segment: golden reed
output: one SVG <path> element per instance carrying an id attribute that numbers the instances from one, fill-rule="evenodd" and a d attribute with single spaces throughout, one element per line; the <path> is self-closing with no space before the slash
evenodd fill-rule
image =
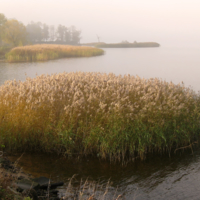
<path id="1" fill-rule="evenodd" d="M 200 99 L 197 93 L 181 84 L 176 85 L 156 78 L 146 79 L 129 75 L 119 76 L 112 74 L 74 72 L 68 73 L 64 73 L 49 75 L 42 75 L 33 79 L 27 78 L 25 82 L 17 81 L 8 81 L 0 87 L 0 144 L 4 144 L 8 148 L 12 150 L 22 150 L 27 147 L 30 150 L 37 150 L 70 154 L 92 154 L 104 158 L 108 157 L 115 160 L 124 160 L 126 156 L 133 158 L 137 156 L 144 158 L 147 152 L 171 152 L 171 149 L 190 144 L 198 139 L 199 133 L 199 127 Z"/>
<path id="2" fill-rule="evenodd" d="M 34 45 L 18 47 L 14 48 L 8 53 L 6 55 L 6 61 L 9 62 L 22 62 L 39 61 L 43 61 L 61 58 L 70 57 L 85 57 L 96 56 L 104 54 L 103 50 L 92 47 L 78 46 L 63 45 L 43 44 L 37 44 L 39 45 Z"/>

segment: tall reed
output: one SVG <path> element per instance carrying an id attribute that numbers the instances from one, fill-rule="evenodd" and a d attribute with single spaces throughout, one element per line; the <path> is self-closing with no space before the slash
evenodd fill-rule
<path id="1" fill-rule="evenodd" d="M 27 78 L 25 82 L 17 81 L 8 81 L 0 87 L 0 144 L 4 144 L 11 150 L 38 150 L 48 152 L 64 152 L 67 154 L 90 154 L 104 158 L 109 158 L 112 160 L 124 160 L 127 154 L 131 158 L 138 156 L 143 159 L 147 152 L 170 152 L 172 148 L 176 148 L 190 144 L 198 139 L 200 127 L 199 124 L 200 99 L 197 93 L 181 84 L 176 85 L 156 78 L 146 79 L 129 75 L 121 76 L 117 76 L 111 73 L 110 74 L 74 72 L 68 73 L 63 73 L 59 74 L 47 75 L 42 75 L 33 79 Z"/>
<path id="2" fill-rule="evenodd" d="M 48 60 L 61 58 L 66 57 L 87 57 L 101 55 L 105 52 L 103 50 L 91 47 L 78 46 L 62 45 L 52 45 L 40 44 L 42 45 L 37 45 L 25 46 L 13 48 L 10 52 L 6 54 L 6 60 L 9 62 L 21 62 L 40 61 L 44 61 Z"/>

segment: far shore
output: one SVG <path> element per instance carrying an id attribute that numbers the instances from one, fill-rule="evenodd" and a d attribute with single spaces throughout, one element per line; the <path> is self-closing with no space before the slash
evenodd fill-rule
<path id="1" fill-rule="evenodd" d="M 119 43 L 108 43 L 100 42 L 86 43 L 81 45 L 92 46 L 99 48 L 142 48 L 159 47 L 160 45 L 161 44 L 154 42 L 136 42 L 136 41 L 132 43 L 126 41 Z"/>

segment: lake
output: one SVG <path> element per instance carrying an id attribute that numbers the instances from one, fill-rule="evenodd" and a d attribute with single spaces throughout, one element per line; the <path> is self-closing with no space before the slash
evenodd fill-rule
<path id="1" fill-rule="evenodd" d="M 91 72 L 114 73 L 118 75 L 121 74 L 126 74 L 137 75 L 146 78 L 152 78 L 156 77 L 167 81 L 171 81 L 177 84 L 183 81 L 186 86 L 191 86 L 196 91 L 200 90 L 200 81 L 199 77 L 200 71 L 200 48 L 188 48 L 162 47 L 156 48 L 143 48 L 105 49 L 105 55 L 102 56 L 82 58 L 72 58 L 62 59 L 44 62 L 30 63 L 4 63 L 0 62 L 0 85 L 4 83 L 7 80 L 25 80 L 27 74 L 28 77 L 35 77 L 36 75 L 66 72 L 77 71 Z"/>
<path id="2" fill-rule="evenodd" d="M 91 181 L 98 181 L 102 184 L 106 184 L 109 179 L 113 183 L 109 190 L 107 199 L 111 199 L 117 189 L 117 194 L 122 194 L 124 199 L 130 200 L 134 199 L 139 200 L 154 199 L 152 200 L 161 199 L 199 199 L 200 193 L 199 187 L 200 183 L 200 149 L 194 151 L 193 156 L 190 149 L 188 151 L 179 150 L 178 153 L 170 158 L 166 155 L 160 156 L 149 157 L 144 161 L 136 161 L 125 166 L 111 164 L 107 161 L 99 161 L 98 159 L 68 160 L 54 155 L 32 154 L 25 154 L 21 159 L 19 163 L 25 171 L 36 176 L 45 176 L 60 180 L 66 180 L 76 174 L 78 174 L 76 180 L 80 181 L 81 179 L 85 180 L 89 177 Z M 146 78 L 152 78 L 156 77 L 166 81 L 171 81 L 178 84 L 183 81 L 186 86 L 191 87 L 196 91 L 200 91 L 200 80 L 199 76 L 200 72 L 200 48 L 188 48 L 162 47 L 156 48 L 115 49 L 105 49 L 105 55 L 101 56 L 85 58 L 72 58 L 62 59 L 44 62 L 30 63 L 0 63 L 0 86 L 7 80 L 11 80 L 15 79 L 24 81 L 27 77 L 34 77 L 37 75 L 77 71 L 110 73 L 121 74 L 127 74 L 136 75 Z M 64 191 L 64 188 L 60 188 L 61 192 Z M 14 160 L 18 157 L 11 157 Z"/>

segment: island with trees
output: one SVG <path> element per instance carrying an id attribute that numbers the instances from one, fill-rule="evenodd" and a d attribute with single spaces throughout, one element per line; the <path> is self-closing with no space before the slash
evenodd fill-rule
<path id="1" fill-rule="evenodd" d="M 80 42 L 81 36 L 81 31 L 77 30 L 75 26 L 67 27 L 60 24 L 56 28 L 54 25 L 50 25 L 44 24 L 40 22 L 33 22 L 33 21 L 26 26 L 22 23 L 15 19 L 7 19 L 4 14 L 0 14 L 0 60 L 5 60 L 8 62 L 18 62 L 43 61 L 52 59 L 56 59 L 66 57 L 84 57 L 95 56 L 104 54 L 104 50 L 93 47 L 81 47 Z"/>

